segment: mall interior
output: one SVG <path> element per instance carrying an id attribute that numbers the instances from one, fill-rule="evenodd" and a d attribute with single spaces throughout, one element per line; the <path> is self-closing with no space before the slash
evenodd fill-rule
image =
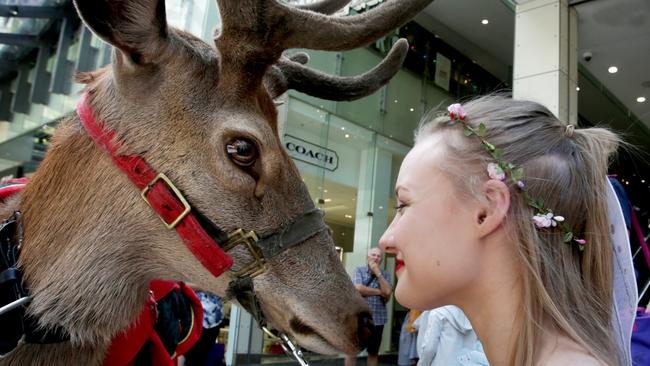
<path id="1" fill-rule="evenodd" d="M 562 120 L 581 126 L 605 125 L 621 134 L 630 145 L 619 153 L 610 170 L 625 187 L 647 241 L 650 225 L 650 99 L 650 46 L 650 0 L 436 0 L 410 22 L 364 48 L 339 53 L 304 50 L 310 57 L 309 66 L 330 74 L 345 76 L 361 74 L 378 64 L 398 39 L 407 38 L 410 48 L 405 63 L 391 82 L 374 94 L 353 102 L 330 102 L 292 91 L 278 98 L 280 136 L 287 151 L 296 164 L 315 204 L 325 212 L 325 221 L 331 229 L 341 260 L 349 272 L 366 262 L 367 251 L 375 245 L 395 213 L 394 185 L 400 165 L 413 143 L 413 131 L 427 113 L 484 93 L 506 93 L 543 103 Z M 95 36 L 80 22 L 70 0 L 0 0 L 0 178 L 28 177 L 38 168 L 59 120 L 74 110 L 82 85 L 73 82 L 74 72 L 93 70 L 110 64 L 112 48 Z M 247 313 L 236 306 L 228 306 L 219 341 L 226 344 L 227 364 L 287 362 Z M 165 0 L 169 24 L 188 31 L 212 44 L 213 32 L 220 22 L 215 0 Z M 400 327 L 407 310 L 393 299 L 388 303 L 389 317 L 380 352 L 389 356 L 397 351 Z M 642 306 L 649 302 L 650 273 L 636 243 L 631 243 L 639 275 L 638 287 Z M 384 0 L 354 0 L 337 15 L 359 14 L 380 5 Z M 388 257 L 382 264 L 387 271 L 394 274 L 395 259 Z M 286 1 L 292 3 L 306 3 L 310 0 Z"/>

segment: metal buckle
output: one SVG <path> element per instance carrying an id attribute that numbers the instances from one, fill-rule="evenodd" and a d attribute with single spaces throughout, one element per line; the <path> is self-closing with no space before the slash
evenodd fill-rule
<path id="1" fill-rule="evenodd" d="M 293 358 L 302 366 L 310 366 L 305 359 L 303 354 L 300 348 L 293 343 L 286 334 L 280 332 L 278 336 L 272 331 L 266 327 L 262 327 L 263 331 L 272 338 L 280 341 L 280 344 L 285 353 L 289 356 Z"/>
<path id="2" fill-rule="evenodd" d="M 174 229 L 177 224 L 191 212 L 191 207 L 187 201 L 181 193 L 164 173 L 159 173 L 141 192 L 141 196 L 146 203 L 153 209 L 153 207 L 147 198 L 147 194 L 153 187 L 157 181 L 162 180 L 173 192 L 178 200 L 182 203 L 184 207 L 184 211 L 175 219 L 171 223 L 167 223 L 159 214 L 159 217 L 164 224 L 168 230 Z"/>
<path id="3" fill-rule="evenodd" d="M 226 253 L 239 245 L 244 245 L 248 252 L 253 258 L 253 260 L 234 273 L 235 276 L 240 277 L 248 276 L 252 278 L 266 271 L 266 261 L 260 248 L 255 244 L 259 239 L 254 231 L 244 232 L 242 228 L 237 230 L 229 234 L 226 242 L 222 244 L 222 248 Z"/>

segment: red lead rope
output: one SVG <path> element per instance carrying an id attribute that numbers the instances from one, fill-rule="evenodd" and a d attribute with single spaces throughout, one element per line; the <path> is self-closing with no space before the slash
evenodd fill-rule
<path id="1" fill-rule="evenodd" d="M 157 173 L 142 157 L 135 155 L 116 155 L 121 143 L 115 139 L 115 132 L 107 129 L 97 123 L 95 116 L 87 100 L 87 95 L 83 95 L 77 105 L 77 112 L 84 127 L 95 143 L 110 156 L 116 166 L 125 173 L 128 177 L 141 192 L 143 197 L 160 217 L 169 229 L 174 228 L 187 247 L 206 269 L 213 275 L 217 277 L 232 267 L 233 261 L 205 231 L 196 218 L 189 210 L 189 206 L 181 194 L 165 176 Z"/>
<path id="2" fill-rule="evenodd" d="M 200 336 L 202 328 L 203 312 L 201 304 L 195 293 L 181 282 L 175 283 L 170 281 L 154 280 L 150 285 L 152 294 L 135 322 L 127 329 L 113 339 L 103 366 L 125 366 L 131 364 L 142 348 L 146 347 L 150 357 L 151 365 L 160 366 L 175 366 L 177 357 L 188 351 L 196 342 Z M 173 291 L 180 292 L 191 301 L 192 315 L 192 323 L 183 340 L 177 346 L 174 355 L 170 356 L 166 350 L 160 338 L 154 329 L 157 315 L 156 303 Z"/>

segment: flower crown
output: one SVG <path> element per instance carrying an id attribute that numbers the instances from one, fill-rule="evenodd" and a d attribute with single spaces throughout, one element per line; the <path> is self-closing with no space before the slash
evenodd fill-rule
<path id="1" fill-rule="evenodd" d="M 586 240 L 576 237 L 573 232 L 571 227 L 565 222 L 565 218 L 559 215 L 555 215 L 551 210 L 545 207 L 542 199 L 536 199 L 530 196 L 525 189 L 523 169 L 511 163 L 502 160 L 502 151 L 487 141 L 485 139 L 487 129 L 483 123 L 479 123 L 478 130 L 474 129 L 465 122 L 467 115 L 460 103 L 449 105 L 448 109 L 450 118 L 463 127 L 463 132 L 466 137 L 475 136 L 477 137 L 485 149 L 497 163 L 488 163 L 487 170 L 488 174 L 491 179 L 503 181 L 507 178 L 520 189 L 527 204 L 535 210 L 535 214 L 532 218 L 532 221 L 536 227 L 541 229 L 557 227 L 564 233 L 564 242 L 569 244 L 573 242 L 577 243 L 579 250 L 583 251 L 587 242 Z"/>

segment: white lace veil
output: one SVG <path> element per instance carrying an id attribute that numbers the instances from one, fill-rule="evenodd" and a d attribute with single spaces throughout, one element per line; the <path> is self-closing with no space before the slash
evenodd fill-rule
<path id="1" fill-rule="evenodd" d="M 631 365 L 631 337 L 633 325 L 635 319 L 638 297 L 635 274 L 632 262 L 632 258 L 628 232 L 620 205 L 614 189 L 608 180 L 607 194 L 608 198 L 608 211 L 614 256 L 614 287 L 613 291 L 614 297 L 612 323 L 616 340 L 620 347 L 624 365 Z"/>

